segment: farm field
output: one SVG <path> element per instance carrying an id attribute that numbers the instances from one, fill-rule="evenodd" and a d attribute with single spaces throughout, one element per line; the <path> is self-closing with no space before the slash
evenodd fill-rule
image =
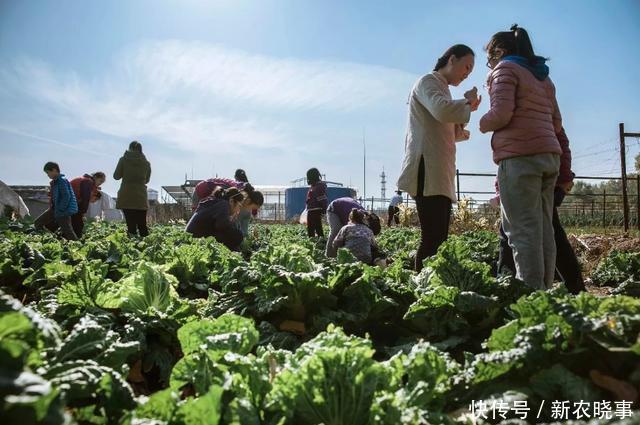
<path id="1" fill-rule="evenodd" d="M 50 234 L 37 234 L 28 223 L 0 222 L 0 382 L 2 423 L 161 424 L 484 424 L 571 423 L 575 424 L 640 423 L 638 404 L 640 382 L 640 255 L 636 239 L 599 242 L 600 236 L 578 236 L 572 240 L 585 265 L 590 291 L 574 297 L 560 285 L 549 291 L 532 291 L 511 277 L 494 278 L 498 244 L 494 232 L 476 231 L 450 237 L 419 275 L 410 270 L 419 232 L 412 228 L 385 229 L 377 240 L 394 261 L 385 269 L 363 265 L 342 249 L 336 259 L 325 259 L 323 242 L 308 239 L 301 225 L 255 225 L 241 253 L 233 253 L 212 239 L 194 239 L 178 225 L 156 225 L 145 240 L 129 239 L 123 226 L 93 223 L 80 242 L 62 242 Z"/>

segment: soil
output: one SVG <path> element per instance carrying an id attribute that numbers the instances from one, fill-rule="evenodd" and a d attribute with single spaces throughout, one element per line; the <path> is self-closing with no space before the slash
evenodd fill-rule
<path id="1" fill-rule="evenodd" d="M 604 296 L 609 294 L 612 288 L 595 286 L 589 278 L 598 265 L 611 251 L 634 252 L 640 251 L 640 238 L 621 235 L 599 235 L 591 234 L 581 235 L 569 234 L 568 238 L 578 257 L 582 265 L 585 282 L 588 292 Z"/>

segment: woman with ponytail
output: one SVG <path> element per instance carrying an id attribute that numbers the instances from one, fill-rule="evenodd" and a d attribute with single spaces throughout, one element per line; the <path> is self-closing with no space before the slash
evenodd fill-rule
<path id="1" fill-rule="evenodd" d="M 258 211 L 262 206 L 264 202 L 264 195 L 259 191 L 255 190 L 248 180 L 246 174 L 243 169 L 237 169 L 234 175 L 234 179 L 220 178 L 213 178 L 201 181 L 196 185 L 192 199 L 192 211 L 195 211 L 201 200 L 206 199 L 218 188 L 227 189 L 232 187 L 244 192 L 245 200 L 241 209 L 235 220 L 236 225 L 242 232 L 245 237 L 248 235 L 248 231 L 251 218 L 256 216 Z"/>
<path id="2" fill-rule="evenodd" d="M 194 214 L 187 224 L 186 231 L 190 233 L 195 237 L 215 237 L 218 242 L 222 243 L 232 250 L 238 250 L 243 240 L 243 234 L 231 220 L 239 214 L 245 200 L 245 194 L 236 188 L 223 189 L 218 188 L 207 198 L 200 202 Z"/>
<path id="3" fill-rule="evenodd" d="M 557 135 L 562 131 L 562 123 L 553 85 L 545 58 L 535 55 L 529 35 L 524 29 L 514 25 L 511 30 L 496 33 L 487 44 L 488 65 L 491 69 L 487 83 L 490 96 L 490 110 L 480 119 L 480 132 L 493 132 L 492 145 L 494 162 L 499 165 L 498 182 L 500 194 L 502 226 L 513 251 L 517 278 L 536 289 L 549 288 L 553 282 L 556 262 L 556 252 L 553 223 L 554 189 L 559 172 L 562 151 Z"/>
<path id="4" fill-rule="evenodd" d="M 453 100 L 448 86 L 457 86 L 469 76 L 474 66 L 474 51 L 467 46 L 460 44 L 451 47 L 439 58 L 433 71 L 419 79 L 414 86 L 409 97 L 409 122 L 405 142 L 405 155 L 397 185 L 398 189 L 408 193 L 415 199 L 421 228 L 421 240 L 415 262 L 416 271 L 421 271 L 424 259 L 436 253 L 439 246 L 447 239 L 452 202 L 456 199 L 455 190 L 455 161 L 456 149 L 455 142 L 469 139 L 469 132 L 463 128 L 469 121 L 471 112 L 477 110 L 481 100 L 475 87 L 465 93 L 464 99 Z"/>

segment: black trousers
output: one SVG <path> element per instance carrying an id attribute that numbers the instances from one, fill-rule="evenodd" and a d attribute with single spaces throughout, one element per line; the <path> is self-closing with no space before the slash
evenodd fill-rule
<path id="1" fill-rule="evenodd" d="M 129 235 L 136 235 L 138 234 L 142 237 L 146 237 L 149 233 L 146 220 L 147 218 L 147 210 L 122 209 L 127 226 Z"/>
<path id="2" fill-rule="evenodd" d="M 322 215 L 325 213 L 321 210 L 313 210 L 307 212 L 307 228 L 309 237 L 319 236 L 320 237 L 324 237 L 322 222 Z"/>
<path id="3" fill-rule="evenodd" d="M 585 291 L 585 287 L 579 262 L 563 228 L 560 222 L 557 207 L 556 205 L 553 212 L 553 219 L 554 237 L 557 249 L 556 260 L 556 271 L 559 276 L 573 295 Z M 515 267 L 512 248 L 509 246 L 507 237 L 501 225 L 500 228 L 500 245 L 498 265 L 498 274 L 508 273 L 515 274 Z"/>
<path id="4" fill-rule="evenodd" d="M 388 208 L 388 227 L 392 227 L 392 221 L 396 223 L 396 225 L 399 224 L 399 215 L 398 217 L 399 211 L 400 211 L 398 207 L 390 206 Z"/>
<path id="5" fill-rule="evenodd" d="M 71 216 L 71 223 L 74 231 L 78 238 L 82 237 L 84 226 L 84 213 L 79 212 Z"/>
<path id="6" fill-rule="evenodd" d="M 443 195 L 427 196 L 423 196 L 425 172 L 424 160 L 422 157 L 419 164 L 418 179 L 418 193 L 415 199 L 421 230 L 421 239 L 415 260 L 415 268 L 418 272 L 422 270 L 424 259 L 436 254 L 439 247 L 447 239 L 449 229 L 452 205 L 451 199 Z"/>

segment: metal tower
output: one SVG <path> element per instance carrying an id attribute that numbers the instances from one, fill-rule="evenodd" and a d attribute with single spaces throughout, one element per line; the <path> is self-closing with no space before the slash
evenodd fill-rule
<path id="1" fill-rule="evenodd" d="M 381 178 L 381 197 L 382 199 L 386 199 L 386 175 L 383 166 L 383 170 L 380 176 Z"/>

